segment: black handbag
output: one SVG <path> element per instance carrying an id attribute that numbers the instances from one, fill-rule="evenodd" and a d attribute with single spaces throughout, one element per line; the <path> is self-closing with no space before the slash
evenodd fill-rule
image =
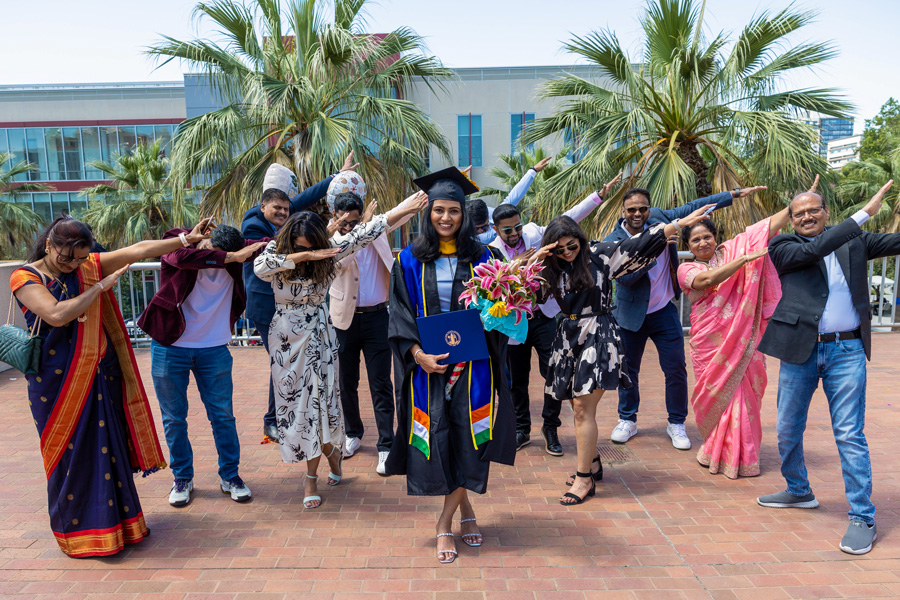
<path id="1" fill-rule="evenodd" d="M 42 321 L 38 316 L 29 332 L 12 324 L 12 313 L 14 294 L 11 293 L 7 324 L 0 326 L 0 361 L 7 363 L 24 374 L 37 374 L 39 370 L 43 340 L 37 335 L 40 329 Z M 43 283 L 43 274 L 41 276 Z"/>

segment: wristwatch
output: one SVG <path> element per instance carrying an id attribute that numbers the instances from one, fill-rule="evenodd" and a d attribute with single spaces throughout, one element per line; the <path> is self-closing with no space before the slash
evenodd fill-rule
<path id="1" fill-rule="evenodd" d="M 733 189 L 732 192 L 734 195 L 734 197 L 738 197 L 740 194 L 741 190 L 742 189 L 738 187 Z"/>

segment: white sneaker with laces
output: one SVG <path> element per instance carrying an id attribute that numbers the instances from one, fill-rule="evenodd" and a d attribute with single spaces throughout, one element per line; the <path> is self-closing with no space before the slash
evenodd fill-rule
<path id="1" fill-rule="evenodd" d="M 385 463 L 389 453 L 388 451 L 378 451 L 378 464 L 376 468 L 376 473 L 383 476 L 387 475 L 386 471 L 386 467 Z"/>
<path id="2" fill-rule="evenodd" d="M 689 450 L 691 447 L 691 441 L 686 432 L 684 424 L 677 424 L 669 423 L 666 431 L 672 441 L 673 446 L 677 449 L 682 450 Z"/>
<path id="3" fill-rule="evenodd" d="M 175 479 L 168 500 L 171 506 L 180 507 L 188 505 L 191 501 L 191 494 L 193 487 L 192 480 Z"/>
<path id="4" fill-rule="evenodd" d="M 636 422 L 633 421 L 620 419 L 617 425 L 612 432 L 610 438 L 614 443 L 625 443 L 630 439 L 637 434 L 637 427 Z"/>
<path id="5" fill-rule="evenodd" d="M 249 500 L 251 497 L 251 492 L 239 476 L 236 476 L 228 480 L 220 479 L 220 486 L 223 493 L 230 494 L 231 498 L 236 502 L 243 502 Z"/>
<path id="6" fill-rule="evenodd" d="M 347 437 L 345 441 L 344 450 L 343 454 L 345 459 L 351 457 L 358 451 L 361 446 L 361 441 L 359 438 L 351 437 Z"/>

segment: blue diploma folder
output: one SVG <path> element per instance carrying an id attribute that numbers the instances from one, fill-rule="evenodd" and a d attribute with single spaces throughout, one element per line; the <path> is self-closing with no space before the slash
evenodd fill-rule
<path id="1" fill-rule="evenodd" d="M 422 348 L 425 353 L 435 355 L 449 354 L 449 358 L 441 360 L 441 364 L 453 364 L 489 358 L 484 329 L 478 310 L 461 310 L 425 317 L 417 318 L 417 325 Z"/>

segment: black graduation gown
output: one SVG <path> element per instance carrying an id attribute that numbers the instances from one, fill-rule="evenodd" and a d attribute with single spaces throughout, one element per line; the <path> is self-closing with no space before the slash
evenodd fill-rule
<path id="1" fill-rule="evenodd" d="M 410 351 L 411 345 L 420 343 L 416 321 L 417 309 L 408 293 L 400 262 L 395 261 L 391 277 L 389 341 L 393 353 L 398 423 L 397 431 L 386 464 L 387 472 L 392 475 L 407 474 L 408 495 L 448 495 L 460 487 L 482 495 L 486 490 L 490 462 L 513 465 L 515 457 L 515 419 L 508 384 L 506 366 L 507 336 L 495 331 L 485 333 L 494 376 L 495 397 L 493 437 L 475 449 L 470 429 L 468 388 L 465 384 L 468 366 L 452 389 L 450 401 L 444 400 L 444 388 L 453 368 L 449 368 L 444 376 L 431 376 L 430 432 L 431 458 L 427 458 L 419 449 L 409 445 L 412 422 L 410 390 L 410 381 L 417 366 Z M 428 314 L 437 314 L 441 311 L 434 263 L 426 263 L 424 283 Z M 469 263 L 458 261 L 452 292 L 451 311 L 464 309 L 458 301 L 464 282 L 470 278 Z"/>

